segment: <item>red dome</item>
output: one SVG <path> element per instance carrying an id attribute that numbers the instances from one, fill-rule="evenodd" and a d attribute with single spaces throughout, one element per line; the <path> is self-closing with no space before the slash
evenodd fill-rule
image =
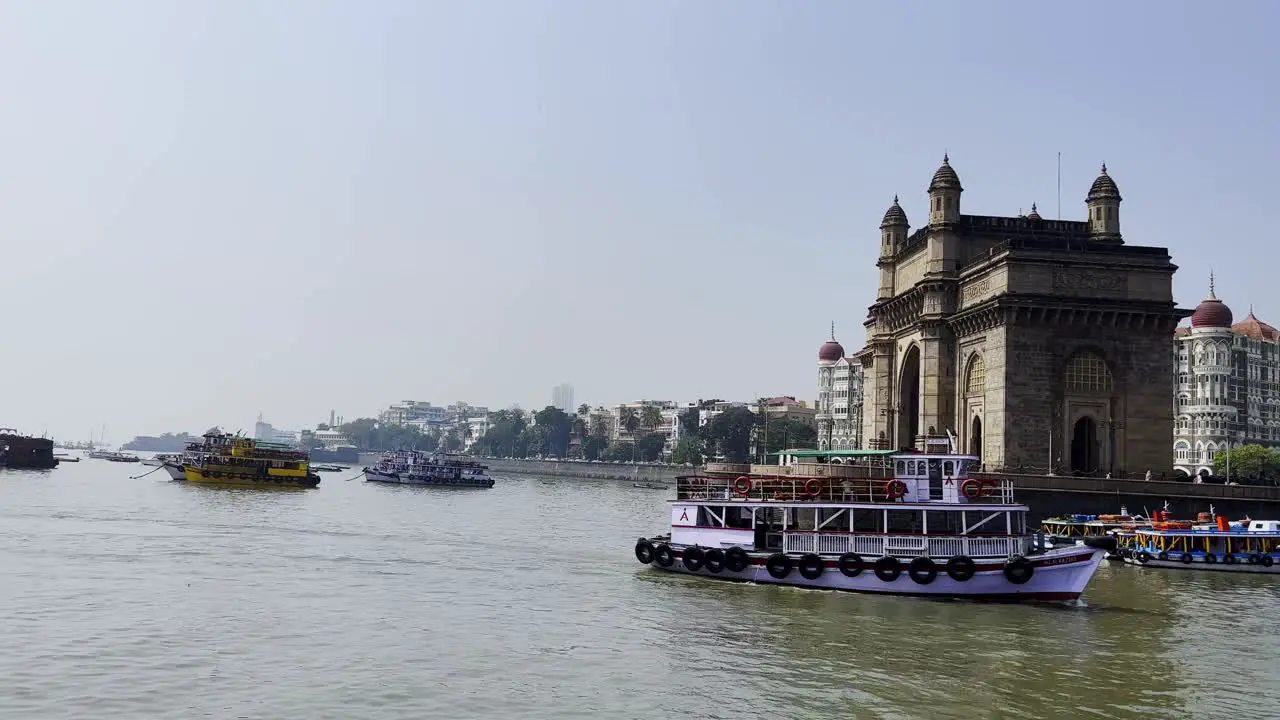
<path id="1" fill-rule="evenodd" d="M 830 340 L 823 344 L 820 349 L 818 355 L 819 362 L 834 362 L 844 357 L 844 350 L 842 346 L 834 340 Z"/>
<path id="2" fill-rule="evenodd" d="M 1220 300 L 1212 296 L 1198 304 L 1191 318 L 1191 328 L 1231 328 L 1233 320 L 1233 315 L 1230 309 Z"/>

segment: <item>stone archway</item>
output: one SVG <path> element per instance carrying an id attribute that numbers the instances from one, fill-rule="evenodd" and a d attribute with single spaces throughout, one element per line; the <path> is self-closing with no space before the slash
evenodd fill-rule
<path id="1" fill-rule="evenodd" d="M 920 431 L 921 365 L 919 348 L 913 345 L 906 351 L 899 380 L 899 393 L 897 433 L 896 442 L 899 447 L 914 447 Z"/>
<path id="2" fill-rule="evenodd" d="M 1097 424 L 1092 417 L 1084 416 L 1077 420 L 1072 429 L 1071 452 L 1071 471 L 1082 473 L 1093 473 L 1099 468 L 1098 447 L 1098 431 Z"/>
<path id="3" fill-rule="evenodd" d="M 981 457 L 982 453 L 983 442 L 982 433 L 982 423 L 980 418 L 976 415 L 972 418 L 970 430 L 970 443 L 969 454 L 976 456 Z"/>

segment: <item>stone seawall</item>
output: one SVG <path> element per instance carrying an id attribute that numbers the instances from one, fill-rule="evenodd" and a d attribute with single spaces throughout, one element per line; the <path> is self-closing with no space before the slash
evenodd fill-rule
<path id="1" fill-rule="evenodd" d="M 532 475 L 604 480 L 666 483 L 674 485 L 677 476 L 693 474 L 697 469 L 656 465 L 641 465 L 518 459 L 481 458 L 480 461 L 487 465 L 492 475 Z"/>

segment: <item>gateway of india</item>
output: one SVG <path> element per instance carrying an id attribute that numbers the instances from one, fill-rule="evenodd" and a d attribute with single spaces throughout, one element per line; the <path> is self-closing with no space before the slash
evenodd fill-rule
<path id="1" fill-rule="evenodd" d="M 1178 322 L 1191 313 L 1175 306 L 1171 285 L 1176 268 L 1166 248 L 1126 245 L 1120 230 L 1120 191 L 1104 165 L 1085 198 L 1087 221 L 1046 220 L 1035 210 L 1018 218 L 961 214 L 961 180 L 945 155 L 928 188 L 928 224 L 911 233 L 906 213 L 896 198 L 881 222 L 879 291 L 865 321 L 867 344 L 850 358 L 861 365 L 863 378 L 861 437 L 866 448 L 918 447 L 924 436 L 954 432 L 963 450 L 980 456 L 987 470 L 1048 471 L 1063 473 L 1160 473 L 1172 468 L 1174 374 L 1170 349 Z M 820 364 L 844 355 L 832 340 L 820 352 Z"/>

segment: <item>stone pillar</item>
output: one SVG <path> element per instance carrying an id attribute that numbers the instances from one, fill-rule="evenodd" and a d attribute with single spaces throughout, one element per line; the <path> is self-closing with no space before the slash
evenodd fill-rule
<path id="1" fill-rule="evenodd" d="M 863 422 L 863 438 L 868 446 L 879 441 L 880 437 L 891 443 L 895 441 L 894 430 L 895 389 L 893 383 L 895 358 L 893 341 L 877 341 L 873 346 L 872 364 L 865 378 Z"/>
<path id="2" fill-rule="evenodd" d="M 941 324 L 930 324 L 922 327 L 923 335 L 921 346 L 921 364 L 923 379 L 922 384 L 920 430 L 921 434 L 928 434 L 932 426 L 934 434 L 943 434 L 947 429 L 958 430 L 952 426 L 955 417 L 954 400 L 955 394 L 954 355 L 950 334 Z"/>

